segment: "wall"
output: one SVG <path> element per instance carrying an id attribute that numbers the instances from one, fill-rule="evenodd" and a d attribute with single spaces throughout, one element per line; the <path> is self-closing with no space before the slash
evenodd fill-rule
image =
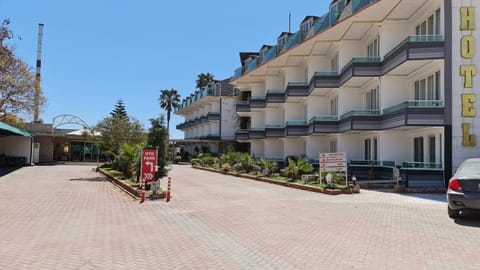
<path id="1" fill-rule="evenodd" d="M 285 104 L 285 121 L 300 121 L 305 120 L 305 116 L 304 113 L 305 109 L 305 105 L 301 103 L 291 102 L 289 102 Z"/>
<path id="2" fill-rule="evenodd" d="M 53 154 L 54 146 L 53 139 L 52 137 L 42 136 L 38 136 L 36 137 L 35 138 L 35 142 L 39 142 L 40 144 L 40 162 L 52 162 L 53 160 Z"/>
<path id="3" fill-rule="evenodd" d="M 285 138 L 284 141 L 284 157 L 291 156 L 297 156 L 305 155 L 305 142 L 303 139 L 299 138 Z"/>
<path id="4" fill-rule="evenodd" d="M 239 123 L 237 113 L 236 114 L 235 98 L 222 97 L 222 102 L 221 125 L 221 140 L 231 140 L 235 139 L 235 133 L 238 128 Z"/>
<path id="5" fill-rule="evenodd" d="M 330 114 L 329 107 L 330 101 L 327 97 L 311 96 L 306 100 L 307 104 L 307 119 L 305 120 L 309 120 L 315 116 L 328 115 Z"/>
<path id="6" fill-rule="evenodd" d="M 27 164 L 31 164 L 31 154 L 32 146 L 30 137 L 16 136 L 8 136 L 6 137 L 0 137 L 0 154 L 5 154 L 6 156 L 21 157 L 25 157 Z"/>

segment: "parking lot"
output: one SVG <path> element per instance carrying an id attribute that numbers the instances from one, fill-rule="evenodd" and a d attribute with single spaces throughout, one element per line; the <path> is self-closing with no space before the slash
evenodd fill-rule
<path id="1" fill-rule="evenodd" d="M 107 181 L 90 166 L 61 165 L 25 167 L 0 178 L 0 269 L 144 269 L 148 268 L 193 269 L 479 269 L 478 248 L 480 241 L 480 217 L 473 215 L 457 220 L 448 219 L 444 194 L 404 195 L 381 191 L 362 190 L 360 194 L 332 196 L 293 189 L 194 169 L 187 165 L 174 165 L 170 175 L 172 179 L 172 199 L 170 203 L 163 201 L 150 201 L 140 204 Z"/>

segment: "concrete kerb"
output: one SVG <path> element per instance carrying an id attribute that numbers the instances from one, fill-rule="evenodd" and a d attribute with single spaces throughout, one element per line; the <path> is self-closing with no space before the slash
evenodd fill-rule
<path id="1" fill-rule="evenodd" d="M 140 198 L 140 196 L 137 190 L 128 185 L 117 179 L 113 176 L 105 171 L 101 168 L 98 168 L 98 171 L 104 175 L 109 181 L 121 190 L 134 199 L 139 200 Z"/>

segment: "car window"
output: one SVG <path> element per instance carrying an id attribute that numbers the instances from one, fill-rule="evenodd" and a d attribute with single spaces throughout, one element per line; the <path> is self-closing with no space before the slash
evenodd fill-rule
<path id="1" fill-rule="evenodd" d="M 458 170 L 456 174 L 457 176 L 474 175 L 480 175 L 480 163 L 476 162 L 466 162 L 468 163 L 464 163 Z"/>

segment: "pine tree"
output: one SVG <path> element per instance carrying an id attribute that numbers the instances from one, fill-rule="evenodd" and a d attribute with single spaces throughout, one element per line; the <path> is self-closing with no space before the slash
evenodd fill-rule
<path id="1" fill-rule="evenodd" d="M 122 99 L 119 99 L 115 105 L 115 106 L 114 110 L 109 114 L 113 117 L 118 117 L 122 118 L 126 120 L 128 119 L 128 115 L 124 104 Z"/>

